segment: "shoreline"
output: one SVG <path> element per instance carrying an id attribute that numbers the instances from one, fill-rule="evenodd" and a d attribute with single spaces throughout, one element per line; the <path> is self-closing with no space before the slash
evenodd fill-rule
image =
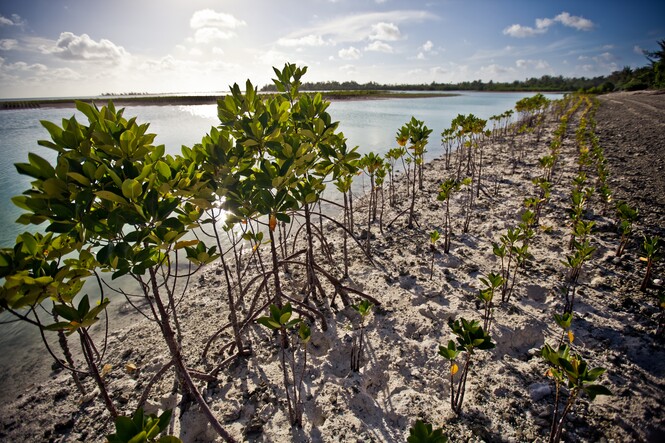
<path id="1" fill-rule="evenodd" d="M 14 99 L 0 101 L 0 111 L 5 110 L 48 108 L 75 108 L 75 101 L 81 101 L 89 103 L 98 103 L 104 105 L 110 100 L 117 106 L 181 106 L 217 104 L 217 100 L 224 99 L 225 95 L 204 95 L 198 96 L 194 95 L 170 96 L 166 95 L 148 96 L 116 96 L 111 95 L 92 98 L 88 97 L 79 99 L 69 98 L 37 99 Z M 398 92 L 368 91 L 334 91 L 330 92 L 320 92 L 325 100 L 372 100 L 395 99 L 432 98 L 452 97 L 462 95 L 458 93 L 422 93 L 416 92 L 412 93 Z M 303 91 L 303 93 L 310 93 L 310 91 Z"/>

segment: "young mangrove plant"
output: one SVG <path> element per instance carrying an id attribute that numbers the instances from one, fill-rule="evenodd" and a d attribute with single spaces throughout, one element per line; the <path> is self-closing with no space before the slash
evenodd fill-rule
<path id="1" fill-rule="evenodd" d="M 563 286 L 563 294 L 565 298 L 565 302 L 564 313 L 572 313 L 573 309 L 579 276 L 584 263 L 590 259 L 595 249 L 590 244 L 589 240 L 587 239 L 581 242 L 573 241 L 574 252 L 566 256 L 566 260 L 562 262 L 568 270 L 565 282 Z"/>
<path id="2" fill-rule="evenodd" d="M 437 201 L 443 201 L 445 205 L 444 218 L 444 245 L 443 247 L 444 253 L 448 254 L 450 250 L 452 230 L 450 212 L 450 200 L 454 193 L 460 190 L 462 185 L 468 183 L 467 179 L 461 182 L 449 177 L 445 182 L 440 185 L 437 197 Z"/>
<path id="3" fill-rule="evenodd" d="M 570 348 L 566 345 L 562 345 L 556 351 L 546 343 L 541 350 L 541 355 L 550 367 L 545 374 L 554 380 L 555 386 L 555 400 L 548 443 L 557 443 L 561 440 L 565 419 L 568 414 L 581 394 L 584 393 L 593 401 L 597 395 L 612 395 L 611 391 L 605 386 L 598 384 L 593 384 L 606 370 L 600 367 L 589 369 L 587 362 L 578 355 L 570 353 Z M 563 404 L 562 399 L 564 393 L 563 386 L 567 389 L 568 397 Z"/>
<path id="4" fill-rule="evenodd" d="M 478 294 L 476 294 L 477 298 L 484 304 L 483 319 L 483 329 L 489 333 L 493 319 L 493 301 L 496 291 L 503 286 L 503 278 L 500 274 L 491 272 L 485 277 L 481 277 L 480 280 L 484 287 L 479 290 Z"/>
<path id="5" fill-rule="evenodd" d="M 457 343 L 451 339 L 446 346 L 439 346 L 439 354 L 450 362 L 449 374 L 451 394 L 450 400 L 451 408 L 457 415 L 461 414 L 467 380 L 472 358 L 475 354 L 475 350 L 487 350 L 492 349 L 496 346 L 491 340 L 490 336 L 476 320 L 468 321 L 463 318 L 454 321 L 450 319 L 448 324 L 452 331 L 456 336 Z M 457 360 L 461 353 L 464 353 L 461 372 Z M 456 384 L 455 382 L 455 376 L 459 373 Z"/>
<path id="6" fill-rule="evenodd" d="M 573 312 L 565 312 L 562 314 L 554 314 L 554 319 L 558 326 L 562 328 L 562 333 L 559 342 L 558 347 L 560 347 L 564 344 L 564 340 L 567 334 L 570 344 L 572 345 L 574 338 L 574 333 L 572 332 L 571 325 L 573 318 Z"/>
<path id="7" fill-rule="evenodd" d="M 651 282 L 653 264 L 661 258 L 660 251 L 660 240 L 659 236 L 647 237 L 645 235 L 642 247 L 644 254 L 639 260 L 646 262 L 646 267 L 645 274 L 640 287 L 641 292 L 645 292 Z"/>
<path id="8" fill-rule="evenodd" d="M 172 435 L 157 437 L 165 431 L 170 422 L 172 414 L 172 410 L 166 410 L 158 417 L 153 414 L 148 415 L 144 413 L 143 408 L 139 407 L 131 418 L 126 416 L 118 416 L 115 421 L 116 433 L 105 436 L 108 443 L 183 443 L 180 439 Z"/>
<path id="9" fill-rule="evenodd" d="M 616 252 L 616 256 L 619 257 L 623 254 L 632 232 L 633 223 L 638 219 L 638 210 L 630 206 L 625 201 L 618 201 L 616 208 L 616 212 L 619 224 L 618 229 L 621 236 L 619 244 Z"/>
<path id="10" fill-rule="evenodd" d="M 410 144 L 406 150 L 412 160 L 413 166 L 413 175 L 410 182 L 411 190 L 408 223 L 408 228 L 413 228 L 413 224 L 415 220 L 415 213 L 416 188 L 422 189 L 422 178 L 423 174 L 422 170 L 424 161 L 425 148 L 432 130 L 425 126 L 423 121 L 418 120 L 413 116 L 411 120 L 401 127 L 396 134 L 396 139 L 399 145 L 404 147 L 408 141 Z"/>
<path id="11" fill-rule="evenodd" d="M 509 301 L 511 297 L 519 270 L 523 268 L 530 256 L 528 249 L 528 236 L 525 235 L 521 228 L 509 228 L 506 234 L 502 235 L 500 239 L 501 244 L 493 243 L 493 252 L 501 261 L 501 275 L 502 279 L 501 294 L 501 302 L 505 303 Z"/>
<path id="12" fill-rule="evenodd" d="M 273 304 L 269 306 L 270 315 L 258 318 L 258 323 L 272 330 L 277 331 L 279 335 L 280 353 L 284 387 L 289 419 L 291 425 L 302 427 L 303 404 L 302 399 L 302 386 L 307 354 L 307 345 L 311 336 L 311 331 L 308 326 L 303 323 L 301 318 L 291 319 L 293 310 L 290 303 L 286 303 L 281 308 Z M 296 372 L 296 364 L 295 345 L 289 341 L 289 334 L 296 326 L 300 326 L 298 332 L 303 348 L 304 355 L 302 371 Z M 287 348 L 291 349 L 291 358 L 287 361 Z"/>
<path id="13" fill-rule="evenodd" d="M 448 443 L 448 437 L 443 434 L 443 428 L 434 429 L 430 423 L 426 423 L 420 420 L 416 420 L 415 424 L 410 428 L 407 443 Z"/>
<path id="14" fill-rule="evenodd" d="M 368 300 L 364 299 L 359 303 L 351 306 L 360 316 L 359 334 L 353 336 L 351 359 L 351 370 L 359 373 L 364 352 L 364 344 L 365 322 L 371 311 L 374 305 Z"/>

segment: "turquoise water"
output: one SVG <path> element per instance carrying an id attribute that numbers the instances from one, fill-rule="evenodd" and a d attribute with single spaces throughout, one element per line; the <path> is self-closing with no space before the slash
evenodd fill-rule
<path id="1" fill-rule="evenodd" d="M 414 115 L 432 129 L 426 160 L 441 155 L 440 135 L 456 115 L 472 113 L 481 118 L 487 118 L 513 108 L 516 101 L 532 94 L 522 93 L 464 93 L 458 96 L 405 99 L 337 101 L 331 103 L 329 110 L 333 120 L 340 121 L 340 130 L 347 136 L 349 146 L 358 146 L 361 153 L 373 151 L 382 155 L 395 145 L 395 132 Z M 0 111 L 0 246 L 5 247 L 13 246 L 17 235 L 27 229 L 35 229 L 14 223 L 22 212 L 11 203 L 11 197 L 20 194 L 30 187 L 30 180 L 16 172 L 15 163 L 26 162 L 28 152 L 33 152 L 54 162 L 55 152 L 39 146 L 36 141 L 49 138 L 47 131 L 40 125 L 40 119 L 60 123 L 61 119 L 75 115 L 83 123 L 85 118 L 73 109 L 28 109 Z M 191 106 L 143 106 L 125 108 L 125 117 L 137 116 L 140 123 L 150 122 L 150 131 L 157 134 L 156 143 L 165 145 L 168 153 L 179 153 L 182 145 L 192 146 L 218 122 L 215 104 Z M 36 329 L 20 322 L 0 325 L 0 400 L 8 389 L 15 389 L 21 378 L 12 376 L 23 371 L 35 371 L 41 366 L 42 374 L 51 363 L 49 358 L 45 359 Z M 549 98 L 560 98 L 557 94 L 549 94 Z M 7 320 L 8 316 L 0 315 L 0 321 Z"/>

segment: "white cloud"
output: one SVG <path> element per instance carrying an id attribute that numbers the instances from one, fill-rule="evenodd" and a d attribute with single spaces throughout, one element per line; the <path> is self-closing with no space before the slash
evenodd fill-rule
<path id="1" fill-rule="evenodd" d="M 401 33 L 398 27 L 393 23 L 380 22 L 371 26 L 371 32 L 369 36 L 370 40 L 393 41 L 399 40 L 401 37 Z"/>
<path id="2" fill-rule="evenodd" d="M 106 39 L 102 39 L 98 41 L 93 40 L 86 33 L 78 36 L 70 32 L 62 32 L 54 46 L 46 46 L 42 48 L 43 52 L 55 55 L 61 58 L 69 60 L 90 61 L 111 61 L 116 62 L 129 56 L 129 53 L 121 46 L 116 45 L 112 42 Z"/>
<path id="3" fill-rule="evenodd" d="M 233 38 L 236 34 L 232 31 L 223 30 L 218 28 L 204 27 L 196 30 L 194 36 L 194 41 L 199 44 L 209 44 L 213 42 L 227 40 Z"/>
<path id="4" fill-rule="evenodd" d="M 438 67 L 438 66 L 430 69 L 431 74 L 436 75 L 443 75 L 449 73 L 447 72 L 449 71 L 442 67 Z"/>
<path id="5" fill-rule="evenodd" d="M 1 39 L 0 42 L 0 50 L 11 50 L 17 47 L 18 45 L 18 41 L 14 39 Z"/>
<path id="6" fill-rule="evenodd" d="M 633 52 L 640 55 L 644 55 L 644 49 L 637 45 L 636 44 L 633 48 Z"/>
<path id="7" fill-rule="evenodd" d="M 423 52 L 419 52 L 416 57 L 416 59 L 421 60 L 425 60 L 426 58 L 424 53 Z"/>
<path id="8" fill-rule="evenodd" d="M 344 72 L 345 74 L 350 75 L 356 74 L 357 71 L 355 65 L 349 64 L 338 67 L 340 68 L 339 69 L 339 70 Z"/>
<path id="9" fill-rule="evenodd" d="M 311 26 L 291 33 L 283 38 L 290 39 L 298 39 L 312 34 L 321 36 L 326 40 L 331 40 L 338 43 L 345 43 L 360 42 L 368 39 L 388 41 L 394 41 L 398 34 L 401 39 L 401 33 L 398 26 L 403 23 L 419 23 L 425 21 L 438 19 L 438 16 L 426 11 L 414 10 L 396 10 L 384 12 L 376 12 L 343 16 L 344 17 L 319 22 Z"/>
<path id="10" fill-rule="evenodd" d="M 216 28 L 237 29 L 243 26 L 246 26 L 246 22 L 237 18 L 230 14 L 218 12 L 211 9 L 205 9 L 194 12 L 190 20 L 190 25 L 193 29 L 208 28 Z"/>
<path id="11" fill-rule="evenodd" d="M 376 40 L 367 45 L 364 49 L 367 51 L 373 51 L 377 52 L 392 53 L 393 51 L 393 47 L 388 44 L 384 42 L 377 40 Z"/>
<path id="12" fill-rule="evenodd" d="M 432 41 L 428 40 L 421 47 L 423 51 L 428 52 L 432 50 L 433 49 L 433 45 Z"/>
<path id="13" fill-rule="evenodd" d="M 536 60 L 528 59 L 529 60 L 522 59 L 518 59 L 515 63 L 516 67 L 520 69 L 530 68 L 528 67 L 534 68 L 537 70 L 547 70 L 551 68 L 551 67 L 547 61 L 540 59 Z"/>
<path id="14" fill-rule="evenodd" d="M 298 38 L 282 38 L 278 39 L 277 44 L 281 46 L 289 47 L 308 46 L 316 47 L 319 46 L 333 45 L 335 43 L 330 40 L 324 40 L 322 36 L 313 34 L 309 34 Z"/>
<path id="15" fill-rule="evenodd" d="M 212 50 L 212 53 L 215 55 L 223 55 L 225 53 L 223 49 L 218 47 L 214 47 Z"/>
<path id="16" fill-rule="evenodd" d="M 2 15 L 0 15 L 0 26 L 21 26 L 25 25 L 25 21 L 18 15 L 16 14 L 12 14 L 11 18 L 8 18 Z"/>
<path id="17" fill-rule="evenodd" d="M 562 12 L 553 19 L 559 22 L 566 26 L 574 28 L 578 30 L 582 30 L 586 31 L 591 30 L 594 26 L 593 22 L 589 20 L 582 17 L 576 16 L 572 16 L 567 12 Z"/>
<path id="18" fill-rule="evenodd" d="M 564 11 L 553 18 L 537 18 L 535 21 L 536 24 L 535 28 L 518 24 L 514 24 L 505 28 L 502 34 L 518 38 L 531 37 L 537 35 L 546 33 L 548 29 L 556 23 L 579 30 L 586 31 L 593 29 L 595 25 L 591 20 L 578 16 L 573 16 Z"/>
<path id="19" fill-rule="evenodd" d="M 360 58 L 361 54 L 360 50 L 352 46 L 351 47 L 339 50 L 338 53 L 339 58 L 346 60 L 356 60 Z"/>
<path id="20" fill-rule="evenodd" d="M 508 35 L 512 37 L 520 38 L 529 37 L 540 34 L 545 33 L 547 28 L 534 28 L 517 24 L 514 24 L 502 30 L 504 35 Z"/>
<path id="21" fill-rule="evenodd" d="M 262 53 L 257 56 L 257 59 L 262 63 L 269 66 L 280 67 L 280 68 L 287 62 L 295 62 L 290 55 L 280 51 L 273 50 L 269 50 Z"/>

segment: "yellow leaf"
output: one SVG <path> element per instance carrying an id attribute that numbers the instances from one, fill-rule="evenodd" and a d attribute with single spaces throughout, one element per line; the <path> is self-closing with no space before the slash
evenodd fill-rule
<path id="1" fill-rule="evenodd" d="M 569 342 L 572 343 L 573 343 L 574 339 L 574 333 L 570 330 L 568 330 L 568 334 Z"/>
<path id="2" fill-rule="evenodd" d="M 110 364 L 105 364 L 102 369 L 101 374 L 102 377 L 106 376 L 112 369 L 113 366 Z"/>
<path id="3" fill-rule="evenodd" d="M 274 231 L 277 224 L 277 220 L 275 215 L 273 214 L 271 214 L 269 220 L 269 227 L 271 232 Z"/>
<path id="4" fill-rule="evenodd" d="M 547 377 L 549 377 L 553 376 L 552 371 L 551 369 L 548 369 L 545 373 L 544 375 Z"/>
<path id="5" fill-rule="evenodd" d="M 640 257 L 639 260 L 642 261 L 647 262 L 648 260 L 648 258 L 646 257 Z"/>
<path id="6" fill-rule="evenodd" d="M 129 373 L 131 373 L 137 370 L 137 366 L 133 363 L 127 363 L 125 366 L 125 370 Z"/>
<path id="7" fill-rule="evenodd" d="M 450 371 L 451 371 L 451 375 L 455 375 L 458 372 L 459 368 L 457 364 L 455 363 L 454 362 L 451 366 Z"/>

